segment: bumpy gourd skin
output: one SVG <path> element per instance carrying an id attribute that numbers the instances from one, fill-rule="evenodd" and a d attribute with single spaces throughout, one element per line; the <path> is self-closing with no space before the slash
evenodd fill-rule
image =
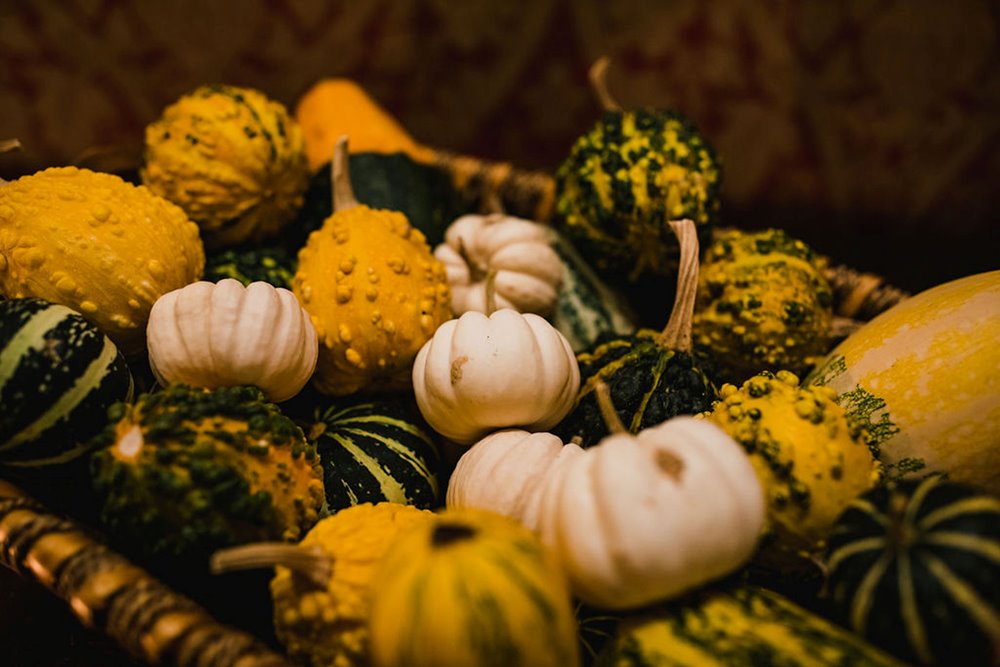
<path id="1" fill-rule="evenodd" d="M 112 422 L 95 441 L 99 449 L 92 459 L 93 485 L 102 505 L 101 520 L 108 533 L 126 544 L 129 549 L 155 561 L 179 558 L 203 568 L 209 555 L 217 549 L 254 541 L 281 540 L 296 541 L 317 521 L 324 508 L 325 497 L 319 460 L 314 446 L 307 444 L 300 428 L 265 400 L 261 391 L 252 387 L 236 387 L 207 391 L 174 384 L 161 392 L 142 395 L 134 406 L 118 403 L 108 411 Z"/>
<path id="2" fill-rule="evenodd" d="M 273 237 L 295 216 L 302 203 L 309 176 L 301 130 L 283 105 L 252 89 L 219 85 L 200 87 L 166 108 L 161 117 L 145 129 L 145 163 L 140 172 L 143 183 L 155 192 L 179 205 L 201 228 L 206 245 L 213 248 Z"/>
<path id="3" fill-rule="evenodd" d="M 414 358 L 424 342 L 431 337 L 439 325 L 451 318 L 450 293 L 444 266 L 433 257 L 422 233 L 410 225 L 403 214 L 360 205 L 333 213 L 318 232 L 313 232 L 299 255 L 299 266 L 293 282 L 293 291 L 311 317 L 321 345 L 313 384 L 322 392 L 333 395 L 401 390 L 411 386 L 411 370 Z"/>
<path id="4" fill-rule="evenodd" d="M 293 659 L 317 667 L 361 667 L 369 664 L 369 635 L 367 624 L 372 587 L 379 585 L 374 577 L 379 560 L 398 534 L 423 521 L 430 521 L 433 515 L 429 511 L 393 503 L 359 505 L 345 509 L 319 522 L 299 544 L 306 548 L 318 546 L 332 562 L 331 574 L 325 588 L 320 588 L 283 566 L 278 566 L 270 585 L 274 606 L 274 626 L 279 640 Z"/>
<path id="5" fill-rule="evenodd" d="M 807 568 L 809 554 L 822 548 L 836 520 L 850 502 L 880 481 L 883 470 L 866 445 L 866 433 L 858 423 L 850 421 L 842 408 L 835 403 L 835 392 L 826 387 L 801 387 L 795 374 L 780 370 L 776 375 L 766 372 L 749 379 L 739 388 L 728 383 L 719 390 L 722 398 L 705 417 L 717 424 L 744 447 L 765 490 L 768 506 L 765 533 L 755 562 L 765 567 L 780 571 L 792 571 Z"/>
<path id="6" fill-rule="evenodd" d="M 145 328 L 151 306 L 161 295 L 200 279 L 206 259 L 197 227 L 181 209 L 143 187 L 135 187 L 116 176 L 72 167 L 51 168 L 0 186 L 0 290 L 6 298 L 37 297 L 74 309 L 99 327 L 128 356 L 136 356 L 145 346 Z"/>
<path id="7" fill-rule="evenodd" d="M 671 220 L 689 218 L 696 223 L 700 240 L 704 246 L 718 212 L 721 170 L 712 149 L 688 120 L 670 112 L 641 109 L 627 112 L 607 111 L 596 125 L 576 142 L 567 158 L 557 170 L 557 215 L 567 234 L 600 274 L 627 274 L 631 281 L 646 273 L 669 275 L 677 269 L 677 243 L 667 223 Z"/>
<path id="8" fill-rule="evenodd" d="M 758 232 L 727 230 L 718 234 L 706 252 L 700 270 L 697 303 L 693 323 L 693 341 L 697 351 L 714 359 L 718 381 L 738 383 L 761 371 L 787 370 L 802 375 L 828 352 L 832 319 L 832 291 L 823 273 L 824 263 L 806 244 L 790 237 L 781 230 L 770 229 Z"/>

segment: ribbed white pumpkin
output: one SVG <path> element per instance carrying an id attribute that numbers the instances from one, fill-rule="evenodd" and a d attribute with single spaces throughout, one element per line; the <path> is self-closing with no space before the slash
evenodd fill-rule
<path id="1" fill-rule="evenodd" d="M 311 377 L 317 361 L 318 341 L 311 321 L 292 292 L 261 281 L 245 286 L 235 279 L 225 279 L 217 283 L 199 281 L 163 295 L 153 304 L 147 328 L 147 342 L 151 369 L 160 384 L 182 383 L 211 389 L 226 386 L 253 385 L 259 387 L 272 401 L 279 402 L 295 396 Z"/>
<path id="2" fill-rule="evenodd" d="M 555 468 L 584 454 L 584 449 L 573 443 L 565 444 L 555 435 L 545 432 L 532 433 L 517 429 L 506 429 L 491 434 L 478 442 L 463 454 L 450 478 L 446 500 L 448 508 L 464 508 L 471 507 L 489 510 L 516 519 L 531 530 L 538 530 L 538 512 L 541 489 Z"/>
<path id="3" fill-rule="evenodd" d="M 445 265 L 451 292 L 451 302 L 454 313 L 460 315 L 468 311 L 487 312 L 486 284 L 489 271 L 496 271 L 495 288 L 497 308 L 510 308 L 523 313 L 534 313 L 545 316 L 551 313 L 557 301 L 563 270 L 562 262 L 551 246 L 545 228 L 538 223 L 501 214 L 477 215 L 469 214 L 456 219 L 446 231 L 445 242 L 435 249 L 434 256 Z"/>
<path id="4" fill-rule="evenodd" d="M 539 315 L 523 314 L 505 308 L 488 315 L 471 311 L 441 325 L 418 352 L 412 372 L 413 386 L 418 406 L 427 423 L 441 435 L 459 444 L 470 445 L 494 430 L 516 426 L 529 431 L 546 431 L 556 425 L 572 408 L 581 381 L 577 360 L 565 337 Z"/>
<path id="5" fill-rule="evenodd" d="M 748 561 L 755 550 L 765 517 L 764 494 L 751 464 L 742 447 L 714 424 L 684 415 L 635 434 L 615 433 L 553 472 L 541 494 L 539 512 L 540 536 L 556 553 L 570 579 L 574 593 L 585 602 L 602 608 L 619 609 L 636 607 L 674 596 L 734 571 Z"/>

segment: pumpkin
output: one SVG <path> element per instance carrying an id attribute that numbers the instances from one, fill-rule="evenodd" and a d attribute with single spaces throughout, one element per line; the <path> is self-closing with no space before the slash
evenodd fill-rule
<path id="1" fill-rule="evenodd" d="M 369 665 L 370 640 L 367 622 L 373 592 L 382 584 L 376 575 L 379 562 L 390 545 L 404 532 L 432 520 L 431 512 L 393 503 L 365 504 L 345 509 L 318 522 L 297 545 L 263 543 L 225 549 L 212 556 L 212 570 L 218 573 L 241 569 L 275 566 L 275 574 L 270 584 L 275 632 L 288 655 L 299 663 L 320 667 L 363 667 Z"/>
<path id="2" fill-rule="evenodd" d="M 550 555 L 532 533 L 512 519 L 480 510 L 446 510 L 429 521 L 414 525 L 389 547 L 379 565 L 369 619 L 372 664 L 376 667 L 476 667 L 483 665 L 558 667 L 578 664 L 574 617 L 565 580 Z"/>
<path id="3" fill-rule="evenodd" d="M 310 378 L 315 367 L 318 349 L 316 335 L 308 316 L 290 291 L 262 282 L 251 283 L 247 288 L 235 279 L 225 279 L 216 284 L 201 281 L 171 292 L 158 299 L 151 310 L 147 334 L 150 367 L 161 385 L 180 383 L 212 389 L 225 386 L 255 385 L 273 401 L 284 401 L 298 393 Z"/>
<path id="4" fill-rule="evenodd" d="M 812 555 L 822 550 L 837 518 L 853 499 L 880 482 L 882 471 L 866 445 L 863 428 L 848 417 L 834 401 L 834 393 L 829 389 L 801 386 L 797 377 L 786 370 L 773 374 L 766 372 L 747 380 L 740 388 L 725 384 L 720 391 L 722 398 L 705 417 L 719 426 L 744 447 L 765 490 L 767 506 L 766 533 L 755 562 L 765 570 L 779 571 L 785 574 L 804 575 L 812 566 Z"/>
<path id="5" fill-rule="evenodd" d="M 532 431 L 546 431 L 559 422 L 571 408 L 581 380 L 576 359 L 565 338 L 544 319 L 531 313 L 522 314 L 510 309 L 501 309 L 488 314 L 470 311 L 441 325 L 415 357 L 412 374 L 413 388 L 420 411 L 431 427 L 448 439 L 469 446 L 493 430 L 511 427 Z"/>
<path id="6" fill-rule="evenodd" d="M 824 275 L 825 263 L 805 244 L 780 230 L 769 229 L 755 232 L 728 230 L 718 233 L 705 254 L 699 278 L 697 304 L 692 324 L 695 351 L 712 358 L 716 368 L 716 379 L 721 382 L 739 383 L 762 371 L 788 370 L 801 376 L 829 351 L 833 317 L 833 293 Z"/>
<path id="7" fill-rule="evenodd" d="M 533 531 L 538 529 L 540 492 L 557 467 L 564 465 L 584 452 L 576 443 L 565 444 L 556 436 L 543 432 L 533 433 L 517 429 L 505 429 L 488 435 L 463 453 L 451 475 L 447 492 L 447 507 L 452 508 L 479 508 L 514 518 Z"/>
<path id="8" fill-rule="evenodd" d="M 362 391 L 372 393 L 408 389 L 414 356 L 441 323 L 450 318 L 449 290 L 443 265 L 434 259 L 422 233 L 411 226 L 403 214 L 358 205 L 353 196 L 347 165 L 347 137 L 339 142 L 334 161 L 335 183 L 335 210 L 319 231 L 312 233 L 306 246 L 301 251 L 292 289 L 312 319 L 321 344 L 314 383 L 323 394 L 346 395 Z"/>
<path id="9" fill-rule="evenodd" d="M 95 439 L 92 460 L 94 490 L 101 505 L 101 525 L 120 548 L 150 563 L 184 563 L 187 568 L 202 569 L 210 553 L 224 547 L 261 540 L 297 541 L 316 522 L 325 507 L 322 474 L 315 448 L 307 443 L 299 427 L 281 413 L 254 387 L 223 388 L 209 391 L 176 384 L 156 393 L 141 395 L 134 405 L 116 404 L 108 411 L 111 422 Z"/>
<path id="10" fill-rule="evenodd" d="M 486 310 L 486 277 L 495 271 L 495 299 L 498 307 L 548 316 L 556 304 L 563 271 L 560 259 L 550 246 L 543 226 L 533 222 L 497 213 L 487 215 L 465 215 L 454 221 L 445 233 L 445 243 L 436 247 L 433 255 L 445 265 L 451 290 L 451 307 L 457 316 L 471 310 L 482 312 Z"/>
<path id="11" fill-rule="evenodd" d="M 623 110 L 607 109 L 598 122 L 574 143 L 568 156 L 556 170 L 556 223 L 602 276 L 625 277 L 632 282 L 644 275 L 671 275 L 677 271 L 677 244 L 667 224 L 671 220 L 686 218 L 693 220 L 702 243 L 707 241 L 718 213 L 721 169 L 711 146 L 688 119 L 673 111 L 648 109 Z M 591 71 L 597 87 L 603 86 L 603 67 Z"/>
<path id="12" fill-rule="evenodd" d="M 199 226 L 207 246 L 214 248 L 259 241 L 274 236 L 294 217 L 302 203 L 309 176 L 302 133 L 283 105 L 254 89 L 222 85 L 199 87 L 165 108 L 161 117 L 146 127 L 144 164 L 140 170 L 141 181 L 153 191 L 180 206 Z"/>
<path id="13" fill-rule="evenodd" d="M 263 246 L 239 249 L 227 249 L 209 255 L 206 259 L 203 279 L 208 282 L 217 282 L 229 278 L 237 280 L 246 286 L 253 282 L 266 282 L 276 287 L 290 289 L 297 263 L 295 257 L 289 255 L 281 246 Z"/>
<path id="14" fill-rule="evenodd" d="M 863 637 L 908 662 L 926 664 L 993 665 L 1000 656 L 1000 500 L 970 486 L 942 480 L 938 475 L 919 480 L 910 480 L 874 490 L 851 503 L 836 524 L 826 552 L 827 581 L 830 598 L 839 620 Z"/>
<path id="15" fill-rule="evenodd" d="M 764 521 L 765 504 L 762 489 L 742 448 L 717 427 L 691 417 L 677 417 L 634 435 L 620 431 L 555 470 L 542 488 L 539 511 L 539 533 L 556 555 L 569 576 L 574 594 L 588 604 L 607 609 L 623 609 L 637 607 L 680 594 L 731 572 L 748 562 L 755 550 Z M 605 407 L 610 420 L 614 418 L 614 407 Z"/>
<path id="16" fill-rule="evenodd" d="M 384 109 L 365 89 L 356 82 L 345 78 L 325 78 L 314 83 L 299 99 L 295 108 L 295 119 L 301 127 L 310 168 L 315 171 L 330 159 L 338 138 L 344 135 L 349 135 L 355 152 L 404 153 L 414 160 L 425 163 L 430 162 L 435 155 L 432 150 L 418 144 L 389 112 Z"/>
<path id="17" fill-rule="evenodd" d="M 0 468 L 28 468 L 47 469 L 65 464 L 88 452 L 87 441 L 105 427 L 107 409 L 115 402 L 132 400 L 133 382 L 127 363 L 114 344 L 92 324 L 70 309 L 35 298 L 0 300 L 0 405 L 4 406 L 0 416 Z"/>
<path id="18" fill-rule="evenodd" d="M 620 625 L 614 642 L 604 650 L 595 663 L 597 667 L 671 667 L 679 665 L 696 665 L 700 667 L 728 667 L 732 665 L 780 665 L 790 667 L 841 667 L 847 665 L 863 665 L 871 667 L 903 667 L 902 663 L 872 646 L 854 634 L 804 609 L 777 593 L 755 586 L 728 586 L 712 588 L 625 619 Z"/>
<path id="19" fill-rule="evenodd" d="M 873 446 L 893 477 L 945 472 L 951 480 L 981 487 L 994 494 L 1000 494 L 1000 402 L 1000 346 L 1000 270 L 951 280 L 907 299 L 879 315 L 841 342 L 806 379 L 807 384 L 829 387 L 848 414 L 865 424 Z"/>
<path id="20" fill-rule="evenodd" d="M 50 168 L 0 186 L 0 290 L 8 298 L 36 297 L 66 306 L 87 318 L 112 340 L 127 357 L 140 356 L 144 350 L 146 322 L 153 303 L 165 293 L 199 279 L 206 259 L 197 228 L 177 206 L 141 187 L 134 186 L 115 176 L 72 167 Z"/>
<path id="21" fill-rule="evenodd" d="M 582 385 L 571 412 L 553 431 L 564 440 L 578 439 L 583 447 L 592 446 L 608 433 L 597 399 L 596 388 L 599 384 L 607 384 L 619 417 L 633 434 L 679 415 L 699 413 L 709 409 L 717 397 L 716 389 L 703 367 L 702 361 L 694 357 L 692 349 L 691 324 L 698 273 L 698 243 L 693 221 L 686 220 L 669 223 L 680 240 L 683 255 L 674 306 L 669 321 L 662 332 L 642 328 L 633 335 L 603 338 L 592 348 L 578 354 Z"/>
<path id="22" fill-rule="evenodd" d="M 325 490 L 329 509 L 335 511 L 362 503 L 394 502 L 430 509 L 438 506 L 441 494 L 442 472 L 441 453 L 431 430 L 423 420 L 413 401 L 394 399 L 332 404 L 326 402 L 316 408 L 307 435 L 316 446 L 323 465 Z"/>

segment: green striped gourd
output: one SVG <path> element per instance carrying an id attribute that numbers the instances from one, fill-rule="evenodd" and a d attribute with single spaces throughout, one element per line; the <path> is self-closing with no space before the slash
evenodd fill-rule
<path id="1" fill-rule="evenodd" d="M 657 608 L 641 615 L 625 619 L 620 625 L 616 639 L 599 657 L 595 664 L 600 667 L 728 667 L 734 665 L 761 665 L 788 667 L 841 667 L 849 665 L 872 667 L 905 667 L 901 663 L 852 633 L 803 609 L 777 593 L 753 585 L 703 591 L 673 604 Z"/>
<path id="2" fill-rule="evenodd" d="M 131 400 L 133 385 L 128 366 L 113 342 L 80 315 L 65 307 L 35 297 L 0 301 L 0 412 L 0 464 L 8 467 L 37 468 L 69 462 L 88 451 L 87 441 L 106 425 L 108 408 L 117 401 Z"/>
<path id="3" fill-rule="evenodd" d="M 363 503 L 391 502 L 425 508 L 437 508 L 441 499 L 441 462 L 438 447 L 428 427 L 414 404 L 396 398 L 392 400 L 330 406 L 316 409 L 314 422 L 310 430 L 310 439 L 315 442 L 322 462 L 328 507 L 333 511 Z"/>
<path id="4" fill-rule="evenodd" d="M 245 286 L 257 281 L 266 282 L 276 287 L 291 289 L 291 283 L 297 264 L 296 259 L 283 248 L 275 246 L 237 249 L 229 249 L 210 255 L 206 259 L 203 281 L 216 282 L 228 278 L 238 280 Z"/>
<path id="5" fill-rule="evenodd" d="M 827 551 L 828 586 L 835 609 L 846 626 L 900 658 L 922 664 L 996 665 L 1000 659 L 1000 500 L 971 487 L 932 476 L 920 481 L 908 480 L 870 492 L 852 503 L 838 521 Z"/>

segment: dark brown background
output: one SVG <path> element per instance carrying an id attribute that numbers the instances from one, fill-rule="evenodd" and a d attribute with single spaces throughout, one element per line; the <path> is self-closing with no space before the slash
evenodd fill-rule
<path id="1" fill-rule="evenodd" d="M 136 146 L 146 125 L 175 97 L 205 82 L 254 86 L 291 106 L 316 79 L 344 75 L 358 80 L 424 144 L 551 171 L 599 112 L 586 84 L 586 67 L 600 55 L 611 56 L 610 87 L 623 104 L 670 107 L 690 115 L 716 147 L 725 164 L 724 224 L 747 227 L 782 226 L 840 262 L 881 274 L 900 287 L 916 291 L 951 278 L 1000 267 L 997 206 L 1000 190 L 1000 4 L 986 0 L 773 0 L 571 1 L 399 0 L 314 2 L 285 0 L 41 0 L 0 0 L 0 137 L 20 137 L 25 151 L 0 158 L 0 173 L 9 178 L 45 166 L 71 163 L 90 146 Z M 0 576 L 0 644 L 21 647 L 14 664 L 106 664 L 106 647 L 91 645 L 55 601 L 40 599 L 3 572 Z"/>

